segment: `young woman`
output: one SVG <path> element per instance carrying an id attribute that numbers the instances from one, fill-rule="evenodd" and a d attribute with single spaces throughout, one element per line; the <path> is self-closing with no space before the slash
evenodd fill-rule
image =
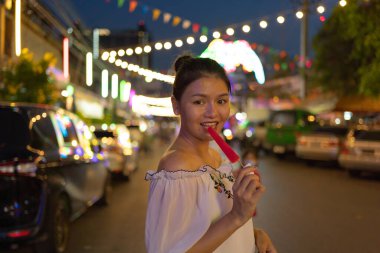
<path id="1" fill-rule="evenodd" d="M 251 166 L 240 170 L 235 178 L 232 174 L 232 165 L 222 161 L 217 151 L 209 147 L 209 143 L 212 139 L 206 128 L 211 127 L 220 132 L 230 113 L 230 83 L 223 68 L 216 61 L 205 58 L 193 58 L 189 56 L 181 56 L 175 63 L 176 76 L 173 89 L 172 103 L 174 113 L 179 116 L 181 124 L 179 134 L 160 160 L 157 172 L 149 171 L 146 176 L 146 180 L 151 180 L 146 221 L 146 246 L 149 253 L 215 252 L 222 253 L 238 252 L 243 253 L 254 253 L 256 245 L 260 253 L 265 252 L 276 252 L 274 247 L 266 232 L 253 228 L 252 214 L 265 189 Z"/>

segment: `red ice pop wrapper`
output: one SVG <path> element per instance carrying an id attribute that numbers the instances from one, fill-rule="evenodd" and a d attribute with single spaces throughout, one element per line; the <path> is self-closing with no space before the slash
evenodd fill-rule
<path id="1" fill-rule="evenodd" d="M 238 154 L 225 142 L 213 128 L 209 127 L 208 126 L 208 131 L 211 136 L 215 141 L 227 157 L 231 163 L 234 163 L 240 160 L 240 158 Z"/>

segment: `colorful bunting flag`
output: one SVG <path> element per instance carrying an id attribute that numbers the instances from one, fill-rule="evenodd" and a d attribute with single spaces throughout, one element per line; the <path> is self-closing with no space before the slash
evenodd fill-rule
<path id="1" fill-rule="evenodd" d="M 142 12 L 143 14 L 147 14 L 147 13 L 149 9 L 150 8 L 146 5 L 143 5 L 142 8 Z"/>
<path id="2" fill-rule="evenodd" d="M 190 27 L 191 23 L 189 20 L 184 20 L 183 23 L 182 27 L 184 28 L 182 29 L 188 29 Z"/>
<path id="3" fill-rule="evenodd" d="M 155 22 L 159 17 L 161 13 L 161 10 L 157 9 L 154 9 L 153 12 L 153 17 L 152 17 Z"/>
<path id="4" fill-rule="evenodd" d="M 124 5 L 124 1 L 126 0 L 118 0 L 118 7 L 120 8 Z"/>
<path id="5" fill-rule="evenodd" d="M 195 22 L 192 26 L 192 29 L 194 33 L 198 33 L 200 28 L 200 25 L 196 23 Z"/>
<path id="6" fill-rule="evenodd" d="M 202 26 L 201 31 L 202 35 L 206 35 L 207 37 L 208 33 L 208 28 L 204 26 Z"/>
<path id="7" fill-rule="evenodd" d="M 181 21 L 181 18 L 177 16 L 176 15 L 173 19 L 173 24 L 172 22 L 173 26 L 177 26 Z"/>
<path id="8" fill-rule="evenodd" d="M 136 8 L 138 4 L 138 2 L 134 0 L 132 0 L 131 2 L 130 0 L 129 11 L 129 12 L 133 12 Z"/>
<path id="9" fill-rule="evenodd" d="M 164 13 L 163 17 L 164 21 L 164 23 L 168 23 L 170 20 L 172 15 L 169 13 Z"/>

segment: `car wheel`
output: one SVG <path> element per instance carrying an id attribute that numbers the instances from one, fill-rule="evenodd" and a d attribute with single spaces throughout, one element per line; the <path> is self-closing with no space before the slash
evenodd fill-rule
<path id="1" fill-rule="evenodd" d="M 103 192 L 101 197 L 97 202 L 96 204 L 100 206 L 106 206 L 110 204 L 110 198 L 112 190 L 111 178 L 111 174 L 109 173 L 108 172 L 103 189 Z"/>
<path id="2" fill-rule="evenodd" d="M 47 240 L 43 242 L 36 245 L 34 252 L 39 253 L 61 253 L 65 252 L 68 244 L 69 236 L 69 208 L 67 200 L 65 197 L 61 196 L 58 199 L 53 208 L 52 214 L 49 218 L 48 223 L 46 229 L 48 236 Z"/>

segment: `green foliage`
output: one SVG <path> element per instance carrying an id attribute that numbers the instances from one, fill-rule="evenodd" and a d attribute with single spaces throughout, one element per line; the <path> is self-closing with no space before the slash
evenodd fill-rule
<path id="1" fill-rule="evenodd" d="M 380 1 L 373 0 L 369 1 L 355 0 L 357 1 L 349 1 L 348 5 L 343 8 L 339 6 L 335 8 L 331 16 L 327 21 L 314 39 L 313 44 L 316 56 L 315 57 L 314 71 L 318 74 L 318 82 L 327 90 L 333 90 L 340 96 L 353 95 L 378 96 L 380 91 Z"/>
<path id="2" fill-rule="evenodd" d="M 55 85 L 51 77 L 47 72 L 48 67 L 53 64 L 55 60 L 52 54 L 46 53 L 43 58 L 43 59 L 36 63 L 33 60 L 33 55 L 26 50 L 23 51 L 17 62 L 10 65 L 10 67 L 2 71 L 3 81 L 4 86 L 0 90 L 0 99 L 5 101 L 39 103 L 48 104 L 54 104 L 60 97 L 59 91 L 55 87 Z"/>

